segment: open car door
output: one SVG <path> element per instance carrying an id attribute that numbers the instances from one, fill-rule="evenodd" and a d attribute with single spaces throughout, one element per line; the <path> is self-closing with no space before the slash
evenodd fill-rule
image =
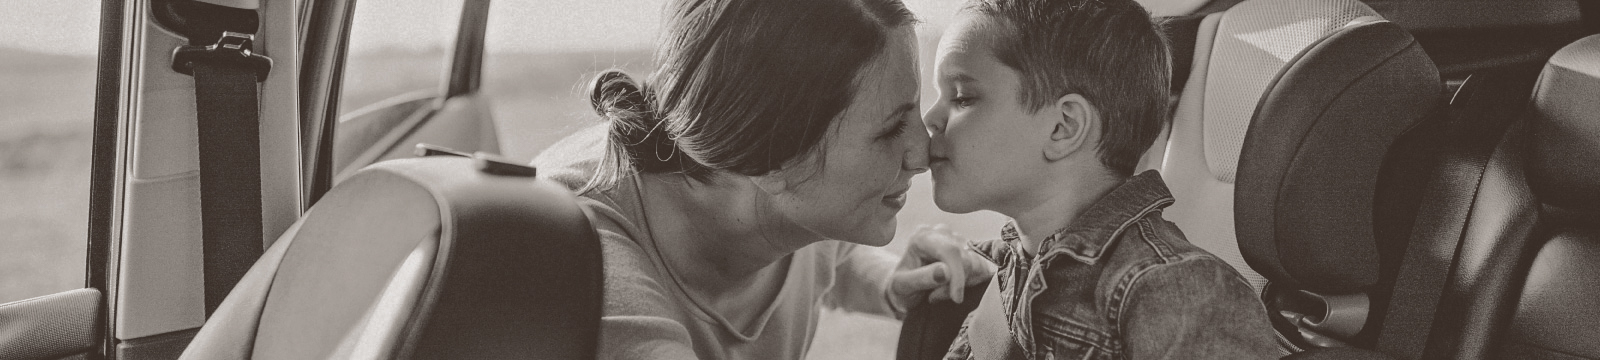
<path id="1" fill-rule="evenodd" d="M 84 281 L 81 289 L 0 304 L 0 359 L 176 359 L 245 270 L 339 179 L 370 163 L 409 155 L 416 143 L 427 142 L 466 151 L 498 152 L 498 144 L 486 103 L 477 96 L 488 0 L 447 1 L 460 11 L 445 13 L 450 22 L 438 86 L 356 107 L 339 106 L 350 94 L 341 91 L 352 21 L 362 21 L 354 0 L 107 0 L 100 2 L 98 46 L 93 79 L 92 159 L 87 192 L 87 227 Z M 267 59 L 268 66 L 250 67 L 251 82 L 209 80 L 194 76 L 192 50 L 205 56 L 220 53 Z M 229 106 L 254 106 L 248 111 L 222 110 L 223 118 L 253 122 L 255 126 L 221 126 L 228 130 L 253 129 L 255 141 L 217 141 L 214 134 L 217 102 L 208 88 L 221 84 L 245 98 L 226 101 Z M 224 220 L 249 226 L 248 236 L 217 237 L 202 234 L 235 225 L 203 227 L 220 213 L 200 199 L 219 188 L 250 199 L 207 195 L 231 204 L 250 204 Z M 236 179 L 256 189 L 208 186 L 206 168 L 219 164 L 250 174 Z M 255 154 L 241 157 L 204 150 L 208 143 L 227 143 Z M 220 254 L 234 271 L 224 275 L 211 270 Z M 367 1 L 368 6 L 385 6 L 385 1 Z M 219 238 L 228 246 L 216 246 L 210 238 Z"/>

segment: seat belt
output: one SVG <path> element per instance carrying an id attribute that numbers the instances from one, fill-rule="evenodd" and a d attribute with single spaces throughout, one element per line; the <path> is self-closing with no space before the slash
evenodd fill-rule
<path id="1" fill-rule="evenodd" d="M 264 80 L 271 66 L 271 59 L 251 52 L 253 34 L 224 32 L 216 44 L 208 46 L 181 46 L 173 52 L 173 69 L 193 76 L 195 81 L 201 208 L 205 315 L 208 319 L 234 286 L 263 252 L 263 230 L 261 204 L 258 82 Z"/>
<path id="2" fill-rule="evenodd" d="M 1441 153 L 1433 176 L 1429 181 L 1417 213 L 1419 217 L 1406 246 L 1379 335 L 1377 350 L 1406 359 L 1418 359 L 1423 355 L 1444 289 L 1453 266 L 1480 184 L 1497 141 L 1490 142 L 1489 146 L 1470 145 L 1479 141 L 1468 141 L 1448 147 Z M 1461 129 L 1451 139 L 1479 139 L 1499 132 L 1492 126 L 1479 129 Z"/>

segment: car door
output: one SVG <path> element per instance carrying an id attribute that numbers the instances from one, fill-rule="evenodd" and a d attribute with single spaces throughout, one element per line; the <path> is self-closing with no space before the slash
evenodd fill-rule
<path id="1" fill-rule="evenodd" d="M 115 92 L 117 82 L 96 77 L 117 69 L 118 49 L 96 45 L 117 37 L 115 17 L 107 19 L 97 15 L 118 13 L 118 1 L 106 1 L 102 4 L 56 4 L 47 0 L 5 4 L 4 32 L 50 30 L 50 38 L 0 36 L 0 359 L 24 359 L 93 358 L 106 327 L 104 301 L 108 283 L 106 274 L 110 226 L 113 222 L 111 180 L 119 166 L 113 150 L 120 127 L 113 114 L 101 110 L 109 106 L 108 97 L 95 95 Z M 66 22 L 77 26 L 52 26 Z"/>
<path id="2" fill-rule="evenodd" d="M 102 1 L 91 19 L 27 19 L 22 23 L 47 31 L 75 20 L 97 23 L 98 50 L 93 53 L 92 87 L 44 94 L 21 106 L 91 109 L 92 129 L 86 137 L 87 162 L 68 153 L 45 151 L 52 166 L 72 167 L 81 161 L 88 169 L 87 190 L 80 195 L 87 205 L 80 216 L 87 224 L 83 261 L 38 263 L 28 268 L 45 268 L 64 265 L 82 268 L 82 289 L 0 305 L 0 358 L 174 359 L 205 318 L 202 263 L 197 118 L 195 80 L 174 67 L 175 50 L 187 45 L 211 45 L 226 30 L 242 32 L 240 39 L 254 35 L 254 43 L 245 48 L 280 60 L 252 92 L 260 108 L 251 115 L 259 119 L 256 165 L 259 171 L 260 213 L 249 220 L 261 226 L 260 237 L 237 239 L 244 244 L 263 244 L 292 223 L 299 213 L 298 152 L 294 102 L 297 69 L 295 59 L 297 8 L 293 2 L 226 1 L 228 6 L 188 0 Z M 61 147 L 75 143 L 70 131 L 58 141 L 48 139 L 32 143 Z M 84 95 L 92 99 L 92 106 L 76 106 L 56 100 Z M 70 195 L 33 205 L 43 209 L 74 200 Z M 17 226 L 24 227 L 75 216 L 49 216 Z M 34 76 L 50 76 L 48 67 L 19 69 Z M 67 77 L 39 83 L 46 86 L 71 79 Z M 75 181 L 70 176 L 53 180 L 67 185 Z M 19 94 L 50 89 L 33 87 Z M 193 35 L 211 33 L 210 40 Z"/>
<path id="3" fill-rule="evenodd" d="M 263 248 L 290 226 L 331 183 L 335 151 L 351 154 L 341 165 L 350 168 L 405 155 L 415 142 L 433 142 L 469 151 L 497 151 L 493 128 L 475 93 L 481 43 L 455 41 L 456 37 L 474 38 L 473 32 L 448 29 L 446 80 L 424 96 L 390 98 L 359 109 L 341 108 L 340 78 L 355 1 L 149 0 L 104 0 L 95 15 L 60 20 L 51 13 L 1 27 L 7 31 L 38 33 L 63 23 L 88 22 L 99 26 L 66 27 L 86 31 L 97 47 L 62 56 L 11 51 L 0 41 L 0 70 L 3 155 L 0 234 L 0 318 L 0 358 L 172 359 L 178 356 L 206 319 L 206 305 L 219 299 L 206 293 L 202 240 L 195 79 L 174 70 L 174 50 L 183 45 L 209 45 L 221 29 L 253 34 L 252 52 L 274 59 L 270 72 L 257 85 L 262 238 L 241 240 L 246 246 L 258 240 Z M 483 10 L 438 14 L 457 24 L 476 24 L 480 40 Z M 84 14 L 81 4 L 63 3 L 64 13 Z M 22 10 L 43 8 L 54 2 L 29 0 Z M 406 1 L 398 6 L 423 7 L 424 2 Z M 349 134 L 339 141 L 340 128 Z"/>
<path id="4" fill-rule="evenodd" d="M 331 159 L 326 176 L 335 183 L 362 167 L 379 161 L 412 156 L 416 145 L 426 143 L 465 152 L 499 153 L 499 143 L 488 100 L 480 94 L 485 29 L 489 0 L 449 1 L 411 1 L 355 1 L 348 30 L 344 37 L 340 72 L 334 75 L 338 95 L 330 99 L 336 112 L 332 125 Z"/>

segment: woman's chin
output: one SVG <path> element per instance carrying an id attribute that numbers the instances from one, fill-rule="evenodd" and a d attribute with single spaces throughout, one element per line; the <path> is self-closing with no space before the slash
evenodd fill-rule
<path id="1" fill-rule="evenodd" d="M 857 233 L 857 235 L 846 238 L 840 240 L 856 244 L 868 246 L 879 247 L 885 246 L 894 240 L 895 236 L 897 223 L 891 219 L 887 224 L 883 224 L 871 229 L 864 230 Z"/>

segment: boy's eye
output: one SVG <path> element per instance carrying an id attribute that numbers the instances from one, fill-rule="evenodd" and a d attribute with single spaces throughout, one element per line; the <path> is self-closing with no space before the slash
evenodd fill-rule
<path id="1" fill-rule="evenodd" d="M 967 96 L 960 96 L 950 99 L 950 103 L 956 107 L 961 108 L 970 107 L 975 100 L 977 100 L 973 97 Z"/>

